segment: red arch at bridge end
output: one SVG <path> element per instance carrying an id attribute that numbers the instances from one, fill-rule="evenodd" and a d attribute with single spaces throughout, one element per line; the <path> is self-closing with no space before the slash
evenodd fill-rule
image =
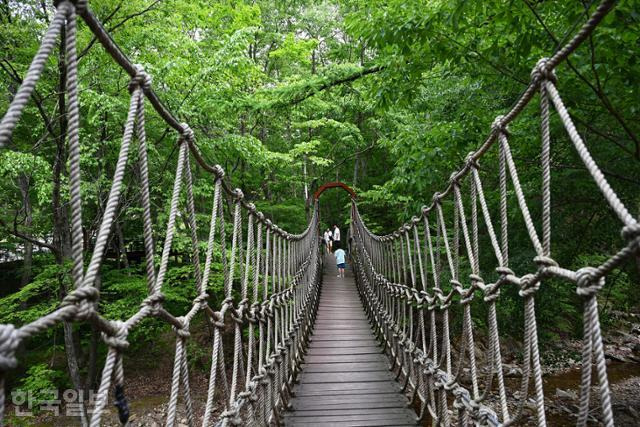
<path id="1" fill-rule="evenodd" d="M 349 193 L 352 199 L 356 199 L 357 195 L 353 189 L 347 185 L 341 182 L 331 182 L 323 184 L 314 194 L 314 200 L 318 200 L 322 193 L 326 190 L 331 188 L 335 188 L 339 187 Z"/>

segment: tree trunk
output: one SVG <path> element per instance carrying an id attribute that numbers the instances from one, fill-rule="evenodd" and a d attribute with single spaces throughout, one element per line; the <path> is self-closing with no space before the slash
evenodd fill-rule
<path id="1" fill-rule="evenodd" d="M 21 193 L 23 204 L 25 234 L 29 237 L 31 237 L 31 228 L 33 219 L 32 214 L 32 207 L 30 202 L 29 191 L 30 184 L 29 177 L 23 173 L 18 177 L 18 186 Z M 20 288 L 23 287 L 31 281 L 33 256 L 33 244 L 30 242 L 25 240 L 24 244 L 23 265 Z"/>
<path id="2" fill-rule="evenodd" d="M 67 209 L 61 202 L 61 189 L 63 170 L 65 167 L 67 159 L 66 140 L 67 129 L 66 106 L 65 90 L 66 84 L 66 69 L 64 53 L 64 47 L 65 31 L 63 27 L 61 34 L 61 38 L 59 64 L 59 77 L 58 100 L 60 113 L 59 120 L 59 134 L 56 140 L 56 156 L 54 160 L 52 182 L 53 182 L 52 205 L 54 220 L 53 240 L 54 246 L 58 248 L 57 262 L 62 265 L 64 258 L 70 258 L 71 252 L 71 240 L 69 230 L 69 223 Z"/>
<path id="3" fill-rule="evenodd" d="M 122 261 L 123 268 L 129 268 L 129 266 L 126 249 L 125 243 L 124 236 L 121 225 L 119 220 L 114 221 L 115 233 L 116 231 L 118 246 L 117 244 L 118 262 L 118 266 Z"/>
<path id="4" fill-rule="evenodd" d="M 357 187 L 358 176 L 359 168 L 360 158 L 358 153 L 356 153 L 354 162 L 353 179 L 352 184 L 354 188 Z"/>

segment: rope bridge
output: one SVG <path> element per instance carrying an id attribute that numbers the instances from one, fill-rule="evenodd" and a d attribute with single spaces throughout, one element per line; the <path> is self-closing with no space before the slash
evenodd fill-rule
<path id="1" fill-rule="evenodd" d="M 223 168 L 207 164 L 198 150 L 192 130 L 173 115 L 154 92 L 150 76 L 141 67 L 131 63 L 88 8 L 86 1 L 58 1 L 56 12 L 23 81 L 0 123 L 0 148 L 8 143 L 58 38 L 64 33 L 68 130 L 73 289 L 54 312 L 23 326 L 0 325 L 0 418 L 5 408 L 4 378 L 17 364 L 16 349 L 28 339 L 64 322 L 88 323 L 99 330 L 108 348 L 94 410 L 82 425 L 99 426 L 112 393 L 121 423 L 126 424 L 130 413 L 124 385 L 123 354 L 128 346 L 128 336 L 145 318 L 154 317 L 172 326 L 177 337 L 166 424 L 175 426 L 179 399 L 183 401 L 188 423 L 207 425 L 263 425 L 281 422 L 292 393 L 292 387 L 301 369 L 318 306 L 322 272 L 317 206 L 305 232 L 294 235 L 276 226 L 225 181 Z M 532 73 L 531 83 L 510 112 L 495 119 L 489 137 L 476 152 L 470 154 L 461 170 L 453 174 L 445 191 L 434 195 L 432 204 L 392 234 L 378 237 L 367 228 L 353 200 L 350 237 L 357 287 L 366 312 L 391 361 L 391 369 L 413 401 L 419 402 L 418 421 L 430 417 L 434 424 L 513 425 L 521 420 L 532 381 L 537 425 L 546 425 L 535 308 L 535 296 L 544 280 L 556 279 L 575 284 L 585 302 L 579 425 L 585 425 L 589 417 L 592 365 L 596 367 L 602 423 L 608 427 L 614 424 L 596 299 L 608 274 L 640 251 L 640 226 L 610 187 L 578 133 L 557 89 L 554 69 L 587 38 L 616 2 L 603 1 L 577 35 L 550 58 L 539 61 Z M 129 109 L 109 195 L 92 253 L 85 254 L 83 237 L 76 37 L 79 15 L 116 62 L 131 76 Z M 626 246 L 601 265 L 572 271 L 559 265 L 551 256 L 550 151 L 549 115 L 552 103 L 569 137 L 605 200 L 620 219 Z M 146 263 L 147 297 L 129 319 L 108 319 L 99 313 L 96 283 L 118 207 L 129 157 L 136 157 Z M 160 262 L 156 268 L 145 128 L 145 98 L 169 126 L 178 131 L 178 158 Z M 541 124 L 542 207 L 541 235 L 533 220 L 509 145 L 508 126 L 538 93 L 540 98 Z M 510 412 L 508 388 L 504 378 L 496 310 L 502 286 L 516 285 L 524 302 L 523 372 L 518 409 Z M 184 210 L 192 243 L 193 284 L 196 296 L 188 313 L 171 313 L 164 307 L 162 290 L 173 242 L 176 217 Z M 201 313 L 212 328 L 211 368 L 204 414 L 196 417 L 190 392 L 187 347 L 191 322 Z M 513 193 L 535 253 L 535 270 L 519 276 L 509 266 L 508 200 Z M 207 243 L 202 266 L 193 191 L 192 162 L 211 174 L 214 183 Z M 479 161 L 496 145 L 498 150 L 499 234 L 494 227 L 494 216 L 485 198 Z M 476 359 L 474 348 L 479 337 L 472 324 L 471 303 L 475 295 L 482 294 L 487 311 L 487 353 L 483 360 Z M 212 261 L 220 259 L 224 272 L 224 301 L 212 307 L 208 293 Z M 479 228 L 485 227 L 495 259 L 496 281 L 485 282 L 486 265 L 481 270 Z M 457 355 L 453 352 L 450 318 L 457 313 L 454 303 L 461 307 L 462 337 Z M 233 361 L 226 369 L 224 345 L 232 346 Z M 497 402 L 490 401 L 490 392 L 497 387 Z M 231 212 L 224 211 L 224 199 L 230 200 Z M 231 220 L 231 236 L 224 226 Z M 444 215 L 452 207 L 453 219 Z M 137 142 L 137 156 L 130 154 Z M 466 369 L 470 380 L 461 378 Z"/>

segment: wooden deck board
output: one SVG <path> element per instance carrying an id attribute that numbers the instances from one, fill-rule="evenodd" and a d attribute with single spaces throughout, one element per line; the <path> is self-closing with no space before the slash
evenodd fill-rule
<path id="1" fill-rule="evenodd" d="M 375 338 L 359 298 L 354 280 L 347 272 L 347 278 L 337 278 L 332 257 L 326 259 L 322 289 L 318 311 L 309 347 L 305 355 L 303 369 L 294 388 L 289 410 L 284 415 L 285 426 L 416 426 L 416 413 L 407 406 L 407 398 L 402 395 L 400 385 L 395 382 L 389 370 L 389 362 Z"/>

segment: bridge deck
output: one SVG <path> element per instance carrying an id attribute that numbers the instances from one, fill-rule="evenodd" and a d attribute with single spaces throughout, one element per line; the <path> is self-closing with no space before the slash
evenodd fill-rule
<path id="1" fill-rule="evenodd" d="M 346 278 L 338 278 L 333 255 L 326 259 L 318 313 L 310 345 L 304 360 L 303 370 L 295 387 L 290 409 L 285 415 L 285 426 L 416 426 L 416 413 L 407 406 L 408 399 L 401 394 L 400 386 L 394 380 L 388 368 L 389 363 L 379 344 L 375 339 L 359 298 L 354 279 L 349 270 Z"/>

